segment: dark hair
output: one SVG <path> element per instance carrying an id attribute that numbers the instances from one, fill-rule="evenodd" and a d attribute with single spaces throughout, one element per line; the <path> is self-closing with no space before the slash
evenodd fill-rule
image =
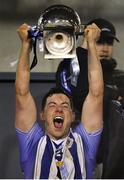
<path id="1" fill-rule="evenodd" d="M 73 103 L 71 95 L 67 92 L 61 88 L 59 87 L 54 87 L 50 89 L 45 95 L 42 100 L 42 110 L 43 110 L 46 104 L 46 102 L 47 98 L 53 95 L 53 94 L 57 94 L 61 93 L 65 95 L 69 98 L 71 107 L 73 111 Z"/>

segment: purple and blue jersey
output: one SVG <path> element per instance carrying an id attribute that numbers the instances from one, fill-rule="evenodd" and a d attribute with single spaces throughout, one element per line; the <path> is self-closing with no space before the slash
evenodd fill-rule
<path id="1" fill-rule="evenodd" d="M 22 171 L 24 174 L 24 178 L 26 179 L 30 179 L 34 178 L 35 170 L 38 163 L 36 165 L 36 158 L 37 154 L 41 151 L 41 153 L 40 158 L 41 158 L 40 165 L 40 170 L 37 174 L 39 173 L 39 178 L 42 179 L 47 179 L 50 177 L 54 177 L 49 175 L 51 170 L 54 166 L 52 165 L 54 160 L 53 156 L 54 152 L 54 149 L 52 144 L 50 140 L 45 133 L 41 126 L 37 123 L 35 123 L 33 127 L 27 132 L 26 133 L 22 132 L 18 129 L 16 129 L 16 132 L 18 140 L 20 153 L 20 162 Z M 76 179 L 83 179 L 82 174 L 85 174 L 83 171 L 87 171 L 86 172 L 86 178 L 90 179 L 93 178 L 93 172 L 95 167 L 96 161 L 96 155 L 99 143 L 102 130 L 102 129 L 95 133 L 90 134 L 86 131 L 81 123 L 72 131 L 72 132 L 69 138 L 72 139 L 72 143 L 71 147 L 67 148 L 69 149 L 68 154 L 73 158 L 74 166 L 74 174 L 73 178 Z M 41 147 L 41 150 L 40 149 L 38 153 L 39 144 L 40 142 L 41 146 L 45 146 L 46 147 Z M 81 138 L 81 142 L 84 145 L 79 145 L 78 140 L 80 141 Z M 68 173 L 67 171 L 67 177 L 70 177 Z M 80 152 L 84 153 L 84 155 L 83 154 L 82 156 Z M 83 158 L 82 159 L 83 155 L 85 160 L 82 160 Z M 85 170 L 84 169 L 84 165 L 85 166 Z M 65 160 L 66 162 L 66 157 Z"/>

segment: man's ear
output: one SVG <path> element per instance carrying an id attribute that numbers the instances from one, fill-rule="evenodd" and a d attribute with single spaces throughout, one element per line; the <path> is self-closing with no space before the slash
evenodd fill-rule
<path id="1" fill-rule="evenodd" d="M 41 111 L 40 114 L 40 118 L 43 122 L 45 120 L 43 111 Z"/>
<path id="2" fill-rule="evenodd" d="M 72 115 L 72 122 L 76 121 L 75 120 L 75 112 L 73 112 Z"/>

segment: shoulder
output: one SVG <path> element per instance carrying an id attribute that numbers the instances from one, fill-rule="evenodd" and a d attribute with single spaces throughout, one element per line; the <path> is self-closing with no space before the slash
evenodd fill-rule
<path id="1" fill-rule="evenodd" d="M 120 77 L 124 78 L 124 71 L 120 69 L 115 69 L 113 73 L 113 76 L 119 78 L 117 77 L 121 78 Z"/>
<path id="2" fill-rule="evenodd" d="M 82 123 L 78 123 L 80 124 L 76 126 L 73 130 L 73 132 L 75 132 L 79 134 L 83 137 L 89 137 L 89 138 L 97 136 L 101 136 L 102 130 L 102 128 L 101 128 L 95 132 L 91 133 L 87 132 Z"/>
<path id="3" fill-rule="evenodd" d="M 74 132 L 79 134 L 81 137 L 83 142 L 84 148 L 87 152 L 89 155 L 93 154 L 95 155 L 97 151 L 101 137 L 102 132 L 103 128 L 100 129 L 95 132 L 91 133 L 88 133 L 85 129 L 81 123 L 74 129 Z"/>
<path id="4" fill-rule="evenodd" d="M 27 143 L 33 140 L 35 141 L 40 138 L 40 137 L 44 135 L 44 131 L 40 125 L 40 124 L 36 122 L 30 130 L 26 132 L 23 132 L 18 129 L 16 129 L 16 133 L 17 137 L 20 142 L 26 142 Z"/>
<path id="5" fill-rule="evenodd" d="M 124 71 L 120 69 L 115 69 L 112 76 L 113 76 L 113 78 L 115 82 L 118 86 L 119 87 L 123 87 L 124 89 Z"/>

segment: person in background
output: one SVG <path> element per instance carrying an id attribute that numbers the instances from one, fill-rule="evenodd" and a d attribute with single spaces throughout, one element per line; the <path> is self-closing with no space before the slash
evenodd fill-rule
<path id="1" fill-rule="evenodd" d="M 105 19 L 101 18 L 91 19 L 87 24 L 90 24 L 95 23 L 101 30 L 100 38 L 98 40 L 96 44 L 96 50 L 100 61 L 102 66 L 104 82 L 105 87 L 104 88 L 104 111 L 103 115 L 104 125 L 101 142 L 100 143 L 97 159 L 97 163 L 100 164 L 102 163 L 103 165 L 102 173 L 102 177 L 107 178 L 108 178 L 105 174 L 109 173 L 106 165 L 109 158 L 109 154 L 108 153 L 110 145 L 109 136 L 109 130 L 111 129 L 111 125 L 109 122 L 111 110 L 111 100 L 118 100 L 124 108 L 124 71 L 117 69 L 117 62 L 113 57 L 114 46 L 115 42 L 119 42 L 119 40 L 116 35 L 116 30 L 113 24 L 109 21 Z M 87 95 L 89 88 L 88 80 L 88 76 L 87 59 L 88 59 L 87 44 L 85 37 L 84 36 L 81 46 L 76 49 L 77 56 L 80 69 L 80 71 L 77 78 L 76 86 L 74 86 L 71 82 L 71 78 L 69 77 L 73 77 L 70 66 L 71 66 L 71 59 L 65 59 L 61 61 L 58 67 L 56 74 L 56 84 L 72 94 L 74 105 L 76 107 L 78 114 L 77 118 L 77 122 L 78 124 L 80 118 L 81 107 Z M 65 75 L 64 77 L 63 75 L 63 71 Z M 101 173 L 100 175 L 99 179 L 101 177 Z M 108 177 L 111 178 L 111 175 Z"/>
<path id="2" fill-rule="evenodd" d="M 16 132 L 18 140 L 20 153 L 20 161 L 22 170 L 24 174 L 24 178 L 30 179 L 34 178 L 35 179 L 80 179 L 93 178 L 93 174 L 96 161 L 96 155 L 99 143 L 103 125 L 103 94 L 104 88 L 102 70 L 101 65 L 96 52 L 96 42 L 100 34 L 100 30 L 94 23 L 86 27 L 84 33 L 88 47 L 88 72 L 89 90 L 82 107 L 81 120 L 80 124 L 72 129 L 71 125 L 75 120 L 75 115 L 70 94 L 61 88 L 57 87 L 53 88 L 46 94 L 42 100 L 42 107 L 40 115 L 41 119 L 41 123 L 37 123 L 37 111 L 34 99 L 30 91 L 30 43 L 31 39 L 28 38 L 28 34 L 29 26 L 26 24 L 21 25 L 17 30 L 22 43 L 21 52 L 17 66 L 15 86 L 16 94 L 16 118 L 15 122 Z"/>

